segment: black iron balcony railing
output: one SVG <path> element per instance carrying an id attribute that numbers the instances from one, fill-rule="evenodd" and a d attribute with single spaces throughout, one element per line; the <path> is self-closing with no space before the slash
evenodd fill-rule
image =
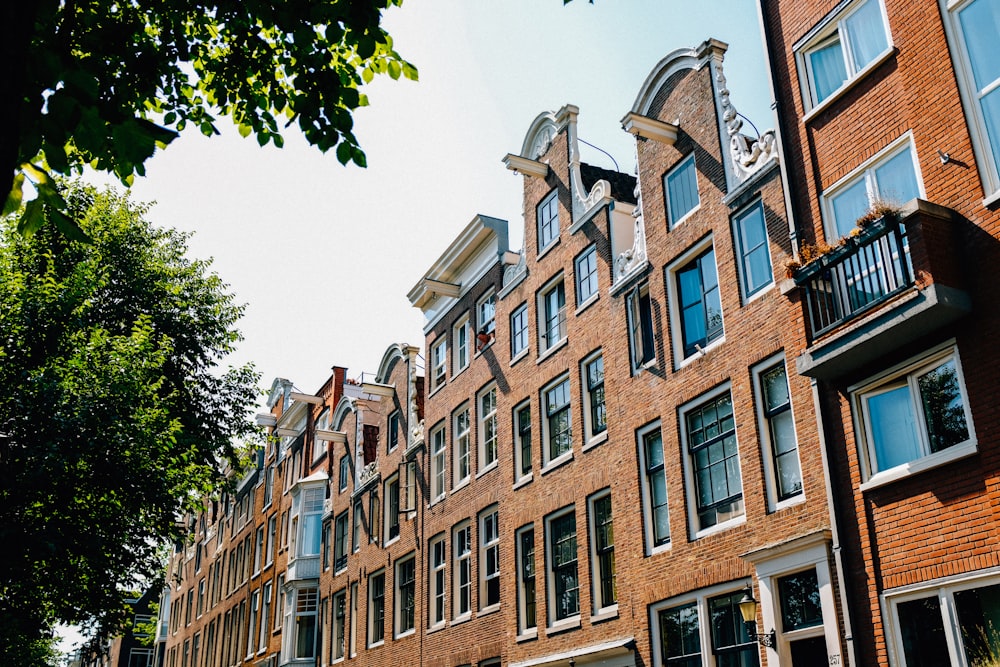
<path id="1" fill-rule="evenodd" d="M 914 284 L 905 227 L 896 215 L 890 214 L 870 223 L 859 234 L 847 238 L 844 244 L 799 269 L 794 276 L 795 283 L 804 290 L 812 335 L 814 339 L 886 301 Z"/>

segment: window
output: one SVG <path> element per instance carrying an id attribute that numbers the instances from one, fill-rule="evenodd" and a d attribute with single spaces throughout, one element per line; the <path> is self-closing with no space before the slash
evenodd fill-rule
<path id="1" fill-rule="evenodd" d="M 721 593 L 717 588 L 702 592 L 693 600 L 670 601 L 654 605 L 651 609 L 656 630 L 653 640 L 657 664 L 663 667 L 671 666 L 694 667 L 713 665 L 759 667 L 759 647 L 756 641 L 750 639 L 739 611 L 738 602 L 743 595 L 742 591 L 729 591 Z M 705 638 L 712 643 L 707 651 L 703 649 L 702 642 Z M 706 634 L 701 628 L 708 626 Z"/>
<path id="2" fill-rule="evenodd" d="M 510 317 L 511 341 L 511 355 L 512 359 L 516 358 L 523 353 L 526 353 L 528 348 L 528 317 L 527 304 L 525 303 L 517 307 L 512 313 Z"/>
<path id="3" fill-rule="evenodd" d="M 394 451 L 398 446 L 399 442 L 400 424 L 400 413 L 398 410 L 391 413 L 388 419 L 387 428 L 387 451 L 390 452 Z"/>
<path id="4" fill-rule="evenodd" d="M 763 203 L 759 199 L 756 203 L 733 216 L 733 226 L 741 285 L 744 298 L 749 298 L 773 283 L 773 275 Z"/>
<path id="5" fill-rule="evenodd" d="M 331 660 L 339 660 L 345 658 L 346 620 L 346 591 L 342 590 L 332 595 L 332 608 L 333 622 L 332 641 Z"/>
<path id="6" fill-rule="evenodd" d="M 266 565 L 272 565 L 274 558 L 274 550 L 276 545 L 277 515 L 272 515 L 268 521 L 268 527 L 266 547 Z"/>
<path id="7" fill-rule="evenodd" d="M 776 364 L 772 358 L 754 370 L 757 399 L 757 405 L 762 445 L 765 450 L 763 457 L 771 506 L 802 494 L 802 482 L 797 443 L 784 358 L 779 358 Z"/>
<path id="8" fill-rule="evenodd" d="M 667 492 L 661 431 L 659 422 L 640 431 L 637 435 L 639 451 L 639 461 L 643 468 L 642 487 L 644 510 L 644 527 L 648 554 L 670 543 L 669 511 L 667 501 Z"/>
<path id="9" fill-rule="evenodd" d="M 543 391 L 543 403 L 545 407 L 545 437 L 547 444 L 545 450 L 547 465 L 562 456 L 570 454 L 572 450 L 569 378 L 565 377 L 548 386 Z"/>
<path id="10" fill-rule="evenodd" d="M 721 393 L 685 410 L 683 414 L 684 437 L 689 452 L 688 461 L 693 484 L 693 505 L 695 509 L 694 525 L 699 532 L 744 515 L 740 467 L 731 395 L 728 388 Z"/>
<path id="11" fill-rule="evenodd" d="M 263 505 L 265 509 L 271 505 L 273 500 L 274 479 L 275 469 L 275 464 L 271 463 L 266 469 L 264 490 Z M 222 526 L 220 525 L 219 535 L 221 539 L 222 531 Z"/>
<path id="12" fill-rule="evenodd" d="M 823 193 L 823 201 L 825 206 L 826 230 L 829 239 L 836 239 L 847 236 L 856 225 L 857 220 L 865 214 L 875 202 L 887 202 L 898 205 L 920 196 L 921 192 L 912 145 L 908 137 L 901 142 L 895 143 Z"/>
<path id="13" fill-rule="evenodd" d="M 470 349 L 472 337 L 469 317 L 466 315 L 455 325 L 453 333 L 454 355 L 454 372 L 457 373 L 464 369 L 469 365 L 470 357 Z"/>
<path id="14" fill-rule="evenodd" d="M 664 176 L 664 190 L 668 215 L 668 226 L 671 230 L 700 205 L 695 161 L 693 152 L 685 158 Z"/>
<path id="15" fill-rule="evenodd" d="M 312 458 L 314 462 L 326 454 L 326 441 L 314 433 Z M 329 430 L 331 416 L 329 408 L 325 408 L 318 417 L 315 423 L 315 430 Z"/>
<path id="16" fill-rule="evenodd" d="M 1000 653 L 1000 583 L 995 579 L 978 579 L 951 586 L 926 589 L 909 595 L 889 598 L 897 659 L 903 667 L 916 667 L 922 665 L 987 665 L 992 663 Z"/>
<path id="17" fill-rule="evenodd" d="M 446 380 L 447 368 L 447 340 L 442 336 L 442 339 L 434 344 L 431 349 L 431 391 L 435 390 L 444 384 Z"/>
<path id="18" fill-rule="evenodd" d="M 561 277 L 545 286 L 539 294 L 539 325 L 540 351 L 544 352 L 554 348 L 557 344 L 561 343 L 566 336 L 565 294 L 562 280 Z"/>
<path id="19" fill-rule="evenodd" d="M 516 535 L 518 587 L 518 630 L 521 635 L 529 630 L 536 628 L 536 589 L 534 525 L 529 525 L 518 530 Z"/>
<path id="20" fill-rule="evenodd" d="M 478 403 L 479 429 L 479 470 L 482 471 L 496 464 L 498 453 L 497 448 L 498 444 L 497 429 L 497 385 L 493 385 L 479 395 Z"/>
<path id="21" fill-rule="evenodd" d="M 293 517 L 293 522 L 298 521 L 299 528 L 298 541 L 298 549 L 295 556 L 320 556 L 321 524 L 325 492 L 323 488 L 309 488 L 302 490 L 300 494 L 293 499 L 293 514 L 298 515 Z"/>
<path id="22" fill-rule="evenodd" d="M 538 253 L 542 253 L 557 241 L 559 236 L 559 218 L 557 190 L 552 190 L 537 207 L 536 212 L 538 232 Z"/>
<path id="23" fill-rule="evenodd" d="M 255 631 L 258 627 L 260 603 L 260 590 L 253 592 L 249 609 L 249 617 L 247 629 L 247 639 L 246 654 L 248 658 L 253 655 L 255 647 Z"/>
<path id="24" fill-rule="evenodd" d="M 492 292 L 477 303 L 477 339 L 478 341 L 477 350 L 481 350 L 485 345 L 492 341 L 495 331 L 495 307 L 496 297 Z"/>
<path id="25" fill-rule="evenodd" d="M 385 570 L 375 573 L 368 576 L 368 645 L 373 646 L 384 641 L 385 590 L 385 589 Z"/>
<path id="26" fill-rule="evenodd" d="M 860 438 L 864 444 L 870 475 L 896 468 L 905 471 L 914 468 L 914 463 L 925 458 L 931 463 L 952 458 L 974 450 L 975 446 L 957 351 L 954 347 L 948 347 L 926 357 L 896 368 L 862 387 L 853 390 L 854 405 L 859 417 Z"/>
<path id="27" fill-rule="evenodd" d="M 456 619 L 467 615 L 471 613 L 472 572 L 471 567 L 471 525 L 466 522 L 454 529 L 453 540 L 454 562 L 454 589 L 453 614 Z"/>
<path id="28" fill-rule="evenodd" d="M 611 608 L 617 604 L 616 573 L 611 497 L 609 491 L 590 499 L 591 559 L 594 609 L 595 613 Z"/>
<path id="29" fill-rule="evenodd" d="M 446 571 L 447 563 L 447 555 L 445 537 L 442 535 L 431 540 L 429 548 L 430 553 L 429 612 L 429 626 L 434 627 L 445 622 L 445 602 L 447 579 Z"/>
<path id="30" fill-rule="evenodd" d="M 626 297 L 626 307 L 629 338 L 631 366 L 633 373 L 652 364 L 655 360 L 655 347 L 651 305 L 648 284 L 644 283 L 635 287 Z"/>
<path id="31" fill-rule="evenodd" d="M 949 22 L 950 34 L 956 44 L 954 51 L 959 55 L 956 72 L 963 95 L 972 138 L 987 194 L 991 195 L 1000 189 L 1000 109 L 1000 63 L 996 56 L 996 39 L 997 27 L 1000 23 L 1000 8 L 994 0 L 972 0 L 967 2 L 950 2 Z"/>
<path id="32" fill-rule="evenodd" d="M 399 510 L 400 493 L 399 478 L 397 473 L 385 483 L 385 500 L 386 504 L 385 511 L 384 524 L 385 536 L 384 543 L 387 543 L 398 538 L 400 533 Z"/>
<path id="33" fill-rule="evenodd" d="M 379 543 L 381 519 L 381 506 L 378 494 L 377 489 L 373 489 L 369 496 L 369 510 L 368 514 L 369 522 L 368 528 L 369 536 L 369 543 Z"/>
<path id="34" fill-rule="evenodd" d="M 532 473 L 532 449 L 531 426 L 531 411 L 530 402 L 526 401 L 515 408 L 514 418 L 515 438 L 515 480 L 527 479 Z"/>
<path id="35" fill-rule="evenodd" d="M 268 581 L 263 585 L 262 592 L 262 608 L 260 624 L 258 635 L 258 651 L 262 651 L 266 650 L 270 634 L 271 620 L 272 582 Z"/>
<path id="36" fill-rule="evenodd" d="M 395 580 L 395 633 L 397 637 L 415 630 L 415 557 L 411 554 L 409 557 L 399 560 L 396 565 Z"/>
<path id="37" fill-rule="evenodd" d="M 592 443 L 607 436 L 607 418 L 605 398 L 604 369 L 603 356 L 599 352 L 584 361 L 581 368 L 585 395 L 584 404 L 584 424 L 587 443 Z"/>
<path id="38" fill-rule="evenodd" d="M 548 520 L 549 556 L 549 591 L 550 617 L 553 622 L 569 619 L 579 614 L 579 588 L 575 512 L 571 509 Z"/>
<path id="39" fill-rule="evenodd" d="M 360 499 L 355 501 L 353 508 L 352 546 L 354 552 L 360 551 L 361 546 L 361 537 L 363 517 L 362 503 Z"/>
<path id="40" fill-rule="evenodd" d="M 575 263 L 576 291 L 577 307 L 582 306 L 598 294 L 598 285 L 597 262 L 596 245 L 592 245 L 576 258 Z"/>
<path id="41" fill-rule="evenodd" d="M 431 501 L 434 502 L 444 497 L 446 491 L 445 484 L 446 458 L 446 440 L 444 427 L 440 426 L 431 433 L 431 468 L 430 491 Z"/>
<path id="42" fill-rule="evenodd" d="M 853 4 L 829 21 L 819 27 L 801 47 L 797 46 L 800 70 L 804 68 L 808 91 L 806 107 L 814 107 L 830 97 L 865 71 L 867 67 L 890 50 L 889 36 L 885 17 L 879 0 L 865 0 Z"/>
<path id="43" fill-rule="evenodd" d="M 334 571 L 338 572 L 346 568 L 347 564 L 347 537 L 349 518 L 346 510 L 336 517 L 334 528 Z"/>
<path id="44" fill-rule="evenodd" d="M 286 654 L 290 659 L 315 658 L 316 640 L 316 617 L 318 606 L 318 588 L 313 588 L 292 589 L 285 610 L 285 630 Z"/>
<path id="45" fill-rule="evenodd" d="M 338 492 L 344 492 L 348 487 L 348 483 L 350 476 L 350 455 L 346 454 L 340 458 L 339 475 L 339 483 Z"/>
<path id="46" fill-rule="evenodd" d="M 453 445 L 454 449 L 453 459 L 454 463 L 453 478 L 453 489 L 468 481 L 470 474 L 470 433 L 471 429 L 469 409 L 467 406 L 455 414 L 454 419 Z"/>
<path id="47" fill-rule="evenodd" d="M 358 633 L 358 618 L 359 596 L 359 583 L 356 581 L 350 584 L 350 598 L 351 602 L 349 626 L 349 656 L 353 658 L 357 655 L 356 644 L 356 640 Z"/>
<path id="48" fill-rule="evenodd" d="M 253 570 L 254 574 L 259 574 L 263 563 L 263 557 L 264 541 L 265 537 L 264 532 L 264 526 L 259 526 L 256 531 L 254 555 L 254 561 Z"/>
<path id="49" fill-rule="evenodd" d="M 817 573 L 815 567 L 807 570 L 778 578 L 777 582 L 779 595 L 781 626 L 783 632 L 789 632 L 817 626 L 823 624 L 823 619 Z"/>
<path id="50" fill-rule="evenodd" d="M 667 281 L 673 291 L 672 300 L 677 306 L 672 314 L 676 320 L 675 330 L 681 331 L 680 345 L 675 341 L 676 351 L 680 359 L 685 359 L 701 351 L 711 343 L 721 338 L 724 332 L 722 316 L 721 299 L 715 261 L 714 249 L 709 243 L 708 248 L 699 247 L 692 251 L 700 254 L 689 260 L 690 254 L 677 261 L 677 268 L 668 269 L 668 275 L 673 276 Z"/>
<path id="51" fill-rule="evenodd" d="M 500 560 L 499 545 L 500 541 L 497 509 L 494 507 L 480 516 L 479 534 L 480 538 L 479 564 L 480 568 L 480 578 L 479 601 L 480 609 L 487 608 L 500 603 Z"/>

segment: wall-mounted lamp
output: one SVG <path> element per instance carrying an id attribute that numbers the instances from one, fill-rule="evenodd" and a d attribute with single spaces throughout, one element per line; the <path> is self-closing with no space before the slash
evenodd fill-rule
<path id="1" fill-rule="evenodd" d="M 753 596 L 751 587 L 749 586 L 744 589 L 744 594 L 739 603 L 740 612 L 743 619 L 746 631 L 750 639 L 766 647 L 771 648 L 775 647 L 776 637 L 774 629 L 767 634 L 761 635 L 757 633 L 757 625 L 756 621 L 758 605 L 758 601 Z"/>

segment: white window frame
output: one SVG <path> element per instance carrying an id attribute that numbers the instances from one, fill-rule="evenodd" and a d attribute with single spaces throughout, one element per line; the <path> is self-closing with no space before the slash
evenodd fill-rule
<path id="1" fill-rule="evenodd" d="M 402 419 L 400 410 L 394 410 L 389 416 L 387 420 L 386 439 L 387 452 L 391 453 L 397 449 L 400 441 L 399 436 Z"/>
<path id="2" fill-rule="evenodd" d="M 349 549 L 348 542 L 348 532 L 350 528 L 350 520 L 348 511 L 346 509 L 335 517 L 334 522 L 333 567 L 335 574 L 343 572 L 347 567 Z M 343 525 L 343 534 L 338 534 L 338 528 Z M 341 557 L 338 559 L 338 544 L 340 545 Z"/>
<path id="3" fill-rule="evenodd" d="M 271 632 L 271 624 L 270 620 L 273 595 L 272 593 L 273 585 L 271 581 L 267 581 L 263 584 L 261 597 L 262 603 L 261 616 L 258 634 L 258 645 L 257 652 L 260 653 L 266 650 Z"/>
<path id="4" fill-rule="evenodd" d="M 959 18 L 959 14 L 974 4 L 975 0 L 939 0 L 941 11 L 944 21 L 945 31 L 949 41 L 960 94 L 985 195 L 983 205 L 988 206 L 1000 199 L 1000 148 L 995 154 L 991 142 L 986 117 L 980 105 L 981 98 L 997 90 L 1000 81 L 989 82 L 981 90 L 976 84 L 965 36 Z M 1000 147 L 1000 137 L 996 137 L 996 144 Z"/>
<path id="5" fill-rule="evenodd" d="M 943 344 L 910 358 L 859 384 L 848 388 L 853 412 L 856 438 L 858 443 L 863 483 L 861 489 L 873 488 L 977 453 L 978 445 L 959 352 L 953 339 Z M 897 383 L 904 378 L 911 391 L 915 389 L 915 377 L 948 361 L 954 361 L 968 433 L 967 440 L 930 454 L 925 421 L 919 412 L 915 412 L 920 447 L 925 451 L 925 455 L 886 469 L 878 469 L 875 449 L 872 443 L 868 412 L 864 405 L 864 397 L 890 384 Z M 917 399 L 911 392 L 911 406 L 916 404 Z"/>
<path id="6" fill-rule="evenodd" d="M 363 531 L 363 503 L 360 497 L 353 501 L 351 531 L 352 539 L 351 553 L 357 553 L 361 547 L 361 535 Z"/>
<path id="7" fill-rule="evenodd" d="M 386 574 L 385 567 L 368 575 L 367 582 L 367 625 L 366 644 L 369 648 L 384 645 L 385 637 L 385 620 Z M 377 623 L 375 603 L 375 588 L 373 584 L 377 577 L 381 577 L 382 585 L 381 605 L 382 609 L 381 628 L 381 637 L 375 640 L 375 632 L 378 628 Z"/>
<path id="8" fill-rule="evenodd" d="M 545 539 L 546 591 L 548 628 L 550 632 L 569 626 L 579 625 L 581 614 L 580 586 L 581 582 L 580 564 L 579 523 L 576 519 L 575 512 L 575 506 L 571 505 L 547 516 L 544 521 L 545 531 Z M 555 545 L 553 541 L 553 523 L 568 516 L 573 516 L 574 524 L 575 557 L 577 604 L 577 611 L 559 619 L 557 606 L 555 564 L 554 559 Z"/>
<path id="9" fill-rule="evenodd" d="M 588 542 L 590 565 L 592 612 L 595 618 L 603 618 L 617 615 L 618 611 L 617 593 L 614 601 L 609 604 L 602 604 L 602 579 L 600 555 L 598 548 L 599 530 L 596 506 L 598 502 L 606 500 L 611 503 L 611 489 L 605 489 L 592 495 L 587 499 L 588 531 L 590 538 Z M 612 522 L 611 533 L 612 537 L 610 552 L 614 554 L 614 534 L 613 525 L 614 509 L 612 504 L 611 512 Z M 613 554 L 612 557 L 613 569 L 612 576 L 614 580 L 617 576 L 617 565 Z"/>
<path id="10" fill-rule="evenodd" d="M 472 464 L 471 440 L 472 436 L 471 406 L 467 403 L 454 411 L 452 417 L 452 460 L 453 464 L 452 477 L 452 492 L 466 485 L 471 478 Z"/>
<path id="11" fill-rule="evenodd" d="M 540 257 L 558 242 L 560 237 L 560 230 L 558 189 L 552 189 L 540 202 L 536 208 L 536 227 L 537 233 L 538 255 Z"/>
<path id="12" fill-rule="evenodd" d="M 491 289 L 481 298 L 477 301 L 476 312 L 476 331 L 475 331 L 477 343 L 476 347 L 477 353 L 482 351 L 485 347 L 492 343 L 495 338 L 496 328 L 496 305 L 497 299 L 495 291 Z M 480 336 L 487 336 L 488 340 L 484 339 L 480 342 Z"/>
<path id="13" fill-rule="evenodd" d="M 246 659 L 250 659 L 255 653 L 255 642 L 259 621 L 260 600 L 261 590 L 256 590 L 252 592 L 249 608 L 249 614 L 247 630 L 246 647 Z"/>
<path id="14" fill-rule="evenodd" d="M 443 627 L 446 622 L 448 613 L 447 602 L 448 574 L 447 576 L 448 556 L 446 535 L 442 533 L 430 539 L 428 548 L 429 558 L 428 605 L 428 629 Z M 440 602 L 440 616 L 436 613 Z"/>
<path id="15" fill-rule="evenodd" d="M 498 466 L 499 450 L 498 417 L 498 389 L 496 383 L 492 383 L 477 395 L 478 441 L 478 476 Z"/>
<path id="16" fill-rule="evenodd" d="M 456 525 L 452 531 L 453 589 L 452 611 L 453 623 L 467 619 L 471 617 L 473 604 L 472 539 L 472 529 L 470 520 L 466 520 Z M 463 590 L 467 593 L 467 608 L 462 608 L 462 598 Z M 465 581 L 461 581 L 464 575 Z"/>
<path id="17" fill-rule="evenodd" d="M 805 495 L 800 452 L 794 416 L 795 412 L 792 397 L 788 367 L 783 353 L 778 353 L 756 364 L 751 370 L 755 397 L 755 406 L 764 472 L 766 494 L 769 511 L 774 511 L 805 501 Z M 777 415 L 786 411 L 789 415 L 792 436 L 796 444 L 794 455 L 798 469 L 799 487 L 797 491 L 781 499 L 779 491 L 779 473 L 776 459 L 775 446 L 772 430 L 772 422 Z M 765 389 L 762 382 L 764 375 L 779 366 L 784 369 L 785 385 L 788 392 L 788 405 L 778 413 L 767 414 L 767 407 L 765 403 Z"/>
<path id="18" fill-rule="evenodd" d="M 697 350 L 690 354 L 685 354 L 685 344 L 683 332 L 683 320 L 681 310 L 681 297 L 678 281 L 679 272 L 710 250 L 715 254 L 714 263 L 716 274 L 717 288 L 720 294 L 720 305 L 723 297 L 722 285 L 718 283 L 718 255 L 715 251 L 713 236 L 709 235 L 690 248 L 666 267 L 666 283 L 668 295 L 668 301 L 671 305 L 669 311 L 671 330 L 678 333 L 671 336 L 676 369 L 686 366 L 721 345 L 725 342 L 725 307 L 719 309 L 722 320 L 722 333 L 702 347 L 696 345 Z"/>
<path id="19" fill-rule="evenodd" d="M 330 662 L 335 663 L 345 661 L 347 650 L 347 598 L 347 590 L 342 588 L 331 596 L 331 614 L 332 618 L 331 637 L 331 647 Z M 341 606 L 342 614 L 338 615 L 337 611 L 338 607 L 338 599 Z M 338 643 L 337 638 L 338 632 L 343 635 L 342 641 Z"/>
<path id="20" fill-rule="evenodd" d="M 339 466 L 338 493 L 342 493 L 347 490 L 350 473 L 351 463 L 349 454 L 343 454 L 340 460 Z"/>
<path id="21" fill-rule="evenodd" d="M 656 352 L 656 333 L 652 315 L 652 305 L 648 282 L 645 281 L 631 289 L 625 297 L 627 329 L 629 344 L 630 371 L 634 375 L 643 370 L 655 366 L 657 361 Z"/>
<path id="22" fill-rule="evenodd" d="M 526 301 L 514 309 L 510 316 L 511 361 L 511 363 L 527 354 L 530 346 L 530 336 L 529 315 Z"/>
<path id="23" fill-rule="evenodd" d="M 698 172 L 693 151 L 683 158 L 663 175 L 662 182 L 666 217 L 668 221 L 668 229 L 673 229 L 686 220 L 700 208 L 700 191 L 698 185 Z M 696 201 L 693 205 L 682 213 L 675 219 L 672 211 L 669 182 L 674 177 L 687 171 L 688 169 L 692 170 L 694 183 L 694 193 Z"/>
<path id="24" fill-rule="evenodd" d="M 527 638 L 537 636 L 538 602 L 537 546 L 534 531 L 534 524 L 529 524 L 518 529 L 515 534 L 515 545 L 517 556 L 517 623 L 518 639 Z M 534 624 L 527 625 L 527 591 L 525 582 L 526 566 L 530 566 L 532 580 L 535 610 Z M 523 541 L 525 535 L 531 535 L 531 555 L 530 562 L 526 557 Z"/>
<path id="25" fill-rule="evenodd" d="M 907 203 L 893 200 L 890 193 L 881 193 L 875 173 L 878 169 L 903 153 L 908 151 L 911 158 L 919 197 L 924 199 L 925 195 L 922 176 L 913 141 L 912 132 L 908 132 L 889 144 L 859 166 L 833 184 L 822 193 L 821 200 L 824 222 L 824 232 L 831 243 L 844 235 L 840 233 L 834 211 L 834 201 L 838 195 L 864 180 L 869 207 L 876 201 L 885 201 L 895 207 Z"/>
<path id="26" fill-rule="evenodd" d="M 596 244 L 591 244 L 574 259 L 575 294 L 577 311 L 581 310 L 598 298 L 600 292 L 599 281 L 599 269 Z M 583 293 L 584 286 L 592 284 L 593 288 L 588 295 Z M 592 268 L 583 264 L 592 264 Z"/>
<path id="27" fill-rule="evenodd" d="M 350 584 L 350 609 L 349 620 L 348 655 L 353 659 L 357 654 L 358 616 L 359 586 L 359 582 L 355 581 Z"/>
<path id="28" fill-rule="evenodd" d="M 492 505 L 481 512 L 479 516 L 479 551 L 478 555 L 479 565 L 479 608 L 480 614 L 499 608 L 500 602 L 500 535 L 498 505 Z M 494 578 L 497 583 L 497 600 L 493 604 L 488 603 L 488 588 Z"/>
<path id="29" fill-rule="evenodd" d="M 300 656 L 296 655 L 297 644 L 296 639 L 297 635 L 295 631 L 298 623 L 307 622 L 306 617 L 312 617 L 314 625 L 318 620 L 318 609 L 319 589 L 315 586 L 293 586 L 285 596 L 283 640 L 283 652 L 286 663 L 301 658 L 315 659 L 321 649 L 318 642 L 319 633 L 314 630 L 314 642 L 310 656 Z M 303 599 L 311 592 L 304 604 Z"/>
<path id="30" fill-rule="evenodd" d="M 512 417 L 515 468 L 514 473 L 515 484 L 520 485 L 526 483 L 532 479 L 533 473 L 533 417 L 531 413 L 530 399 L 520 402 L 513 410 Z M 527 409 L 527 424 L 523 424 L 522 413 Z M 523 439 L 527 437 L 527 460 L 524 454 L 525 449 Z M 527 472 L 523 470 L 527 465 Z"/>
<path id="31" fill-rule="evenodd" d="M 662 429 L 660 420 L 656 420 L 636 431 L 637 457 L 640 467 L 640 487 L 643 505 L 643 523 L 645 550 L 646 556 L 669 550 L 672 544 L 670 522 L 669 500 L 670 496 L 667 485 L 666 464 L 666 452 L 663 447 Z M 665 505 L 667 513 L 668 533 L 665 539 L 658 544 L 654 528 L 654 512 L 649 465 L 646 452 L 648 438 L 657 433 L 660 441 L 660 456 L 663 462 L 652 474 L 658 474 L 662 476 L 666 494 Z"/>
<path id="32" fill-rule="evenodd" d="M 893 54 L 894 47 L 885 8 L 881 0 L 843 0 L 833 11 L 793 46 L 799 74 L 802 98 L 807 120 L 837 99 L 875 68 Z M 877 5 L 886 44 L 884 49 L 870 58 L 867 63 L 856 63 L 845 24 L 869 1 Z M 839 41 L 845 80 L 840 86 L 828 92 L 822 100 L 818 98 L 810 55 L 835 41 Z"/>
<path id="33" fill-rule="evenodd" d="M 542 454 L 543 472 L 573 458 L 572 417 L 572 408 L 573 404 L 572 389 L 569 374 L 564 374 L 544 386 L 541 391 L 540 404 L 542 408 L 542 437 L 543 449 Z M 559 404 L 559 412 L 566 412 L 568 423 L 568 440 L 569 444 L 565 451 L 558 454 L 554 457 L 551 456 L 552 434 L 550 433 L 549 394 L 565 382 L 566 385 L 567 400 L 565 404 Z"/>
<path id="34" fill-rule="evenodd" d="M 445 426 L 442 421 L 430 433 L 431 453 L 430 503 L 433 504 L 445 497 L 447 490 L 447 442 Z"/>
<path id="35" fill-rule="evenodd" d="M 416 622 L 416 586 L 417 578 L 415 554 L 411 553 L 398 559 L 394 569 L 394 596 L 393 624 L 394 638 L 398 639 L 415 634 Z M 412 589 L 412 608 L 410 612 L 409 627 L 402 626 L 405 614 L 403 607 L 403 594 L 402 587 L 404 583 L 402 569 L 406 564 L 411 567 L 413 573 L 409 585 Z"/>
<path id="36" fill-rule="evenodd" d="M 733 397 L 732 386 L 727 382 L 722 385 L 682 405 L 678 410 L 678 424 L 680 430 L 686 486 L 686 502 L 690 532 L 690 539 L 697 539 L 726 530 L 746 522 L 746 494 L 742 476 L 742 458 L 740 450 L 739 435 L 735 421 L 736 401 Z M 734 414 L 733 436 L 736 440 L 737 460 L 740 471 L 740 502 L 742 507 L 739 513 L 719 521 L 715 524 L 704 528 L 700 528 L 696 474 L 690 444 L 687 423 L 687 414 L 711 401 L 713 401 L 728 393 L 733 406 Z"/>
<path id="37" fill-rule="evenodd" d="M 399 506 L 401 488 L 399 474 L 395 473 L 386 479 L 384 486 L 384 493 L 385 505 L 383 511 L 383 532 L 384 538 L 383 545 L 386 546 L 400 539 L 401 525 Z M 390 534 L 395 527 L 395 535 Z"/>
<path id="38" fill-rule="evenodd" d="M 599 349 L 581 361 L 580 366 L 581 390 L 583 397 L 582 405 L 584 432 L 584 449 L 592 447 L 606 440 L 608 436 L 607 417 L 607 396 L 606 392 L 603 350 Z M 599 385 L 602 397 L 602 402 L 604 417 L 604 424 L 600 430 L 595 432 L 595 427 L 593 414 L 594 410 L 594 394 Z M 601 361 L 601 374 L 599 384 L 591 387 L 590 366 L 598 361 Z"/>
<path id="39" fill-rule="evenodd" d="M 431 346 L 431 372 L 430 377 L 431 393 L 447 383 L 447 337 L 443 334 L 440 340 L 434 342 Z"/>
<path id="40" fill-rule="evenodd" d="M 757 200 L 735 212 L 731 217 L 731 221 L 738 272 L 740 279 L 741 293 L 745 303 L 767 292 L 768 288 L 774 285 L 774 272 L 770 249 L 770 241 L 768 232 L 766 210 L 761 199 Z M 767 259 L 767 272 L 766 279 L 755 285 L 750 284 L 749 258 L 751 254 L 762 250 Z M 759 215 L 760 223 L 763 233 L 763 244 L 749 249 L 745 245 L 743 232 L 746 227 L 745 222 Z"/>
<path id="41" fill-rule="evenodd" d="M 472 355 L 472 348 L 475 337 L 472 330 L 471 320 L 467 313 L 460 318 L 453 328 L 453 376 L 457 375 L 469 366 Z"/>
<path id="42" fill-rule="evenodd" d="M 314 433 L 312 459 L 314 464 L 326 454 L 326 441 L 316 435 L 315 431 L 322 430 L 329 430 L 331 419 L 331 410 L 327 407 L 325 407 L 317 418 L 314 426 Z"/>
<path id="43" fill-rule="evenodd" d="M 567 339 L 568 332 L 566 312 L 565 285 L 562 272 L 545 284 L 537 293 L 538 342 L 540 359 L 549 353 L 562 346 Z M 549 296 L 558 293 L 560 290 L 562 294 L 562 304 L 554 314 L 550 311 Z M 555 326 L 550 328 L 550 322 L 555 322 Z"/>

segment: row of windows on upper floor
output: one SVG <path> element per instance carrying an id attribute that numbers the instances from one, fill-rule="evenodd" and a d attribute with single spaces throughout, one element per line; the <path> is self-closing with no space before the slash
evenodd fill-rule
<path id="1" fill-rule="evenodd" d="M 794 45 L 794 49 L 807 121 L 827 107 L 894 53 L 889 17 L 883 0 L 855 0 L 842 3 Z M 1000 26 L 1000 3 L 995 0 L 939 0 L 947 37 L 951 45 L 955 69 L 988 202 L 1000 198 L 1000 59 L 995 48 L 995 38 Z M 829 218 L 827 233 L 838 232 L 827 238 L 836 238 L 846 233 L 841 213 L 827 211 Z M 909 201 L 908 193 L 900 192 L 901 201 Z M 911 185 L 896 182 L 901 189 Z"/>

